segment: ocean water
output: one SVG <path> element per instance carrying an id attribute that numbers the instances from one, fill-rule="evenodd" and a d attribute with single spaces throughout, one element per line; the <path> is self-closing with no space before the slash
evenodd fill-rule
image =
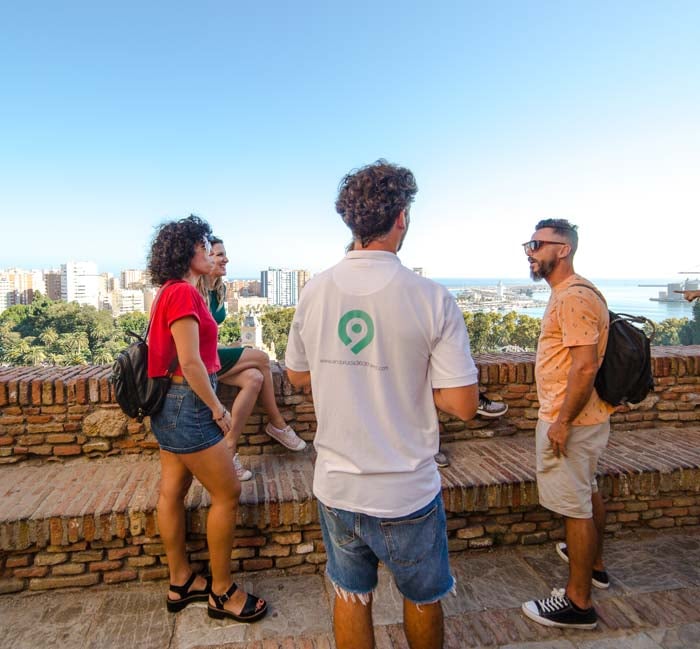
<path id="1" fill-rule="evenodd" d="M 606 298 L 611 311 L 643 316 L 657 322 L 670 318 L 693 318 L 692 305 L 684 300 L 672 303 L 652 301 L 662 291 L 666 291 L 668 283 L 682 283 L 683 275 L 679 278 L 605 279 L 588 278 L 596 285 Z M 513 308 L 516 312 L 538 318 L 542 317 L 550 292 L 546 281 L 534 282 L 529 278 L 432 278 L 436 281 L 446 286 L 451 292 L 456 293 L 465 288 L 472 287 L 496 287 L 500 281 L 506 286 L 537 286 L 546 290 L 532 294 L 533 298 L 542 302 L 541 306 L 529 308 Z"/>

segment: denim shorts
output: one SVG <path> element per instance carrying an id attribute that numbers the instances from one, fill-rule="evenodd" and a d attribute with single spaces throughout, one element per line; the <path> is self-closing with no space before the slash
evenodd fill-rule
<path id="1" fill-rule="evenodd" d="M 178 454 L 185 454 L 201 451 L 214 445 L 223 439 L 223 433 L 212 417 L 212 411 L 193 391 L 187 383 L 171 383 L 162 410 L 158 413 L 151 416 L 151 428 L 158 442 L 161 449 Z M 212 387 L 216 388 L 216 375 L 210 375 Z"/>
<path id="2" fill-rule="evenodd" d="M 446 518 L 441 492 L 428 504 L 412 514 L 397 518 L 380 518 L 329 507 L 319 501 L 320 522 L 327 555 L 326 573 L 336 587 L 348 594 L 363 595 L 371 593 L 377 587 L 377 569 L 379 561 L 386 565 L 394 577 L 398 589 L 406 599 L 416 604 L 435 603 L 453 589 L 455 583 L 450 571 L 447 545 Z"/>

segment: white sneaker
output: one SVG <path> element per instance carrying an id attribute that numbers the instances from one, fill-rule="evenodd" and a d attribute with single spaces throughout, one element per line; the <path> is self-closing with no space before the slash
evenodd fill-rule
<path id="1" fill-rule="evenodd" d="M 292 428 L 288 425 L 282 429 L 278 429 L 269 422 L 266 426 L 265 431 L 268 435 L 280 443 L 287 448 L 294 451 L 302 451 L 306 446 L 306 442 L 298 436 Z"/>
<path id="2" fill-rule="evenodd" d="M 251 479 L 253 475 L 251 471 L 243 467 L 241 463 L 240 458 L 238 453 L 236 453 L 233 458 L 233 463 L 236 474 L 240 482 L 247 481 Z"/>
<path id="3" fill-rule="evenodd" d="M 477 414 L 489 418 L 497 418 L 502 416 L 508 411 L 508 403 L 493 401 L 487 398 L 484 394 L 480 394 L 478 403 Z"/>

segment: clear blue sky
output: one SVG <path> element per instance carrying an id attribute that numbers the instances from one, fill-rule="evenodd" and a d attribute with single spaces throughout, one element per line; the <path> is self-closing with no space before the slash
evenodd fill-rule
<path id="1" fill-rule="evenodd" d="M 530 238 L 536 220 L 564 216 L 581 226 L 577 270 L 592 277 L 673 277 L 679 271 L 700 268 L 700 3 L 667 1 L 365 2 L 66 2 L 3 3 L 0 12 L 0 266 L 51 267 L 69 259 L 97 261 L 101 271 L 143 266 L 149 239 L 157 223 L 194 212 L 207 219 L 228 246 L 231 276 L 253 276 L 268 265 L 319 270 L 339 260 L 350 235 L 333 208 L 338 181 L 348 170 L 382 157 L 412 168 L 419 186 L 409 234 L 400 257 L 408 265 L 424 266 L 431 276 L 526 277 L 528 268 L 519 244 Z"/>

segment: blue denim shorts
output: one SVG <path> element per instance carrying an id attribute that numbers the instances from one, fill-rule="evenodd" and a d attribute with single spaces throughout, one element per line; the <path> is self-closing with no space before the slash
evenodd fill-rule
<path id="1" fill-rule="evenodd" d="M 161 449 L 178 454 L 186 454 L 203 450 L 216 444 L 223 439 L 223 433 L 212 417 L 212 411 L 193 391 L 187 383 L 178 384 L 172 383 L 168 391 L 162 410 L 151 417 L 151 428 L 158 442 Z M 212 386 L 216 389 L 216 375 L 210 375 Z"/>
<path id="2" fill-rule="evenodd" d="M 397 518 L 380 518 L 329 507 L 319 501 L 320 522 L 327 555 L 326 573 L 336 587 L 349 594 L 364 595 L 371 593 L 377 587 L 377 569 L 379 561 L 385 564 L 393 575 L 398 589 L 406 599 L 416 604 L 435 603 L 453 589 L 455 583 L 449 567 L 445 512 L 441 492 L 429 504 L 409 515 Z"/>

